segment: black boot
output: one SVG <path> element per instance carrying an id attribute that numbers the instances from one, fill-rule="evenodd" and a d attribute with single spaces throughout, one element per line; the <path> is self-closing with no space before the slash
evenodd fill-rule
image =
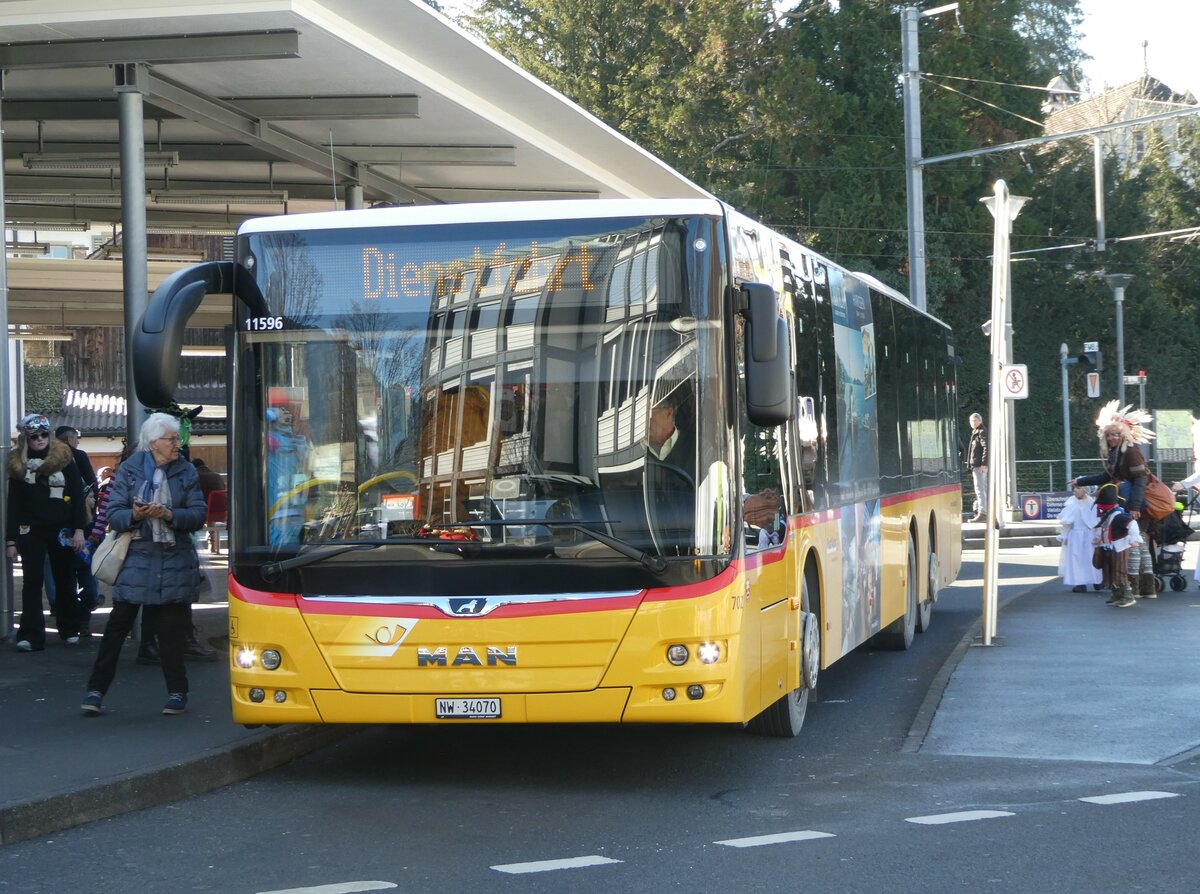
<path id="1" fill-rule="evenodd" d="M 208 661 L 215 661 L 217 658 L 217 652 L 199 640 L 197 636 L 196 628 L 194 626 L 187 635 L 185 642 L 184 656 L 188 659 Z"/>
<path id="2" fill-rule="evenodd" d="M 160 663 L 160 658 L 159 647 L 156 640 L 150 639 L 142 642 L 137 651 L 137 663 L 149 666 L 158 666 Z"/>

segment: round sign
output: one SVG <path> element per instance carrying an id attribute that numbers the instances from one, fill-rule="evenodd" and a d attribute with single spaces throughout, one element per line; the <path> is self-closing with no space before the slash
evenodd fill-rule
<path id="1" fill-rule="evenodd" d="M 1040 519 L 1042 514 L 1042 507 L 1040 498 L 1031 496 L 1025 499 L 1023 503 L 1023 515 L 1026 520 L 1031 520 Z"/>
<path id="2" fill-rule="evenodd" d="M 1014 368 L 1009 368 L 1005 374 L 1005 386 L 1009 393 L 1015 395 L 1022 394 L 1025 390 L 1025 376 L 1021 370 Z"/>

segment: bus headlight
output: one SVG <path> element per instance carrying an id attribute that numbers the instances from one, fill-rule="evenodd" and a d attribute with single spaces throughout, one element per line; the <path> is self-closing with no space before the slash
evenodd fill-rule
<path id="1" fill-rule="evenodd" d="M 248 648 L 241 648 L 236 655 L 236 662 L 237 666 L 243 669 L 250 669 L 254 667 L 256 658 L 254 651 Z"/>
<path id="2" fill-rule="evenodd" d="M 248 694 L 251 701 L 255 703 L 260 703 L 264 701 L 265 697 L 265 693 L 263 689 L 255 687 L 250 689 Z"/>
<path id="3" fill-rule="evenodd" d="M 670 663 L 676 666 L 681 666 L 685 664 L 689 657 L 689 652 L 686 646 L 681 644 L 673 644 L 667 648 L 667 658 Z"/>
<path id="4" fill-rule="evenodd" d="M 721 650 L 719 644 L 710 642 L 699 644 L 697 651 L 698 660 L 703 664 L 709 665 L 717 662 L 720 658 Z"/>
<path id="5" fill-rule="evenodd" d="M 271 649 L 267 649 L 262 652 L 260 658 L 260 662 L 263 668 L 270 671 L 278 669 L 281 664 L 281 656 L 279 652 Z"/>

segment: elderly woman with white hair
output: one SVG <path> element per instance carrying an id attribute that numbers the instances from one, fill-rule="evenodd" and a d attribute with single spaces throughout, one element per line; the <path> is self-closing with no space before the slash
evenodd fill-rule
<path id="1" fill-rule="evenodd" d="M 206 506 L 194 465 L 182 457 L 178 420 L 169 414 L 152 413 L 140 430 L 139 449 L 119 466 L 106 512 L 110 529 L 116 532 L 133 531 L 127 555 L 113 588 L 111 612 L 88 684 L 82 710 L 89 715 L 101 714 L 102 701 L 114 677 L 120 652 L 140 607 L 157 632 L 161 665 L 169 696 L 162 714 L 181 714 L 186 710 L 188 687 L 184 658 L 186 637 L 190 629 L 190 604 L 197 599 L 200 585 L 199 561 L 191 535 L 206 523 Z"/>

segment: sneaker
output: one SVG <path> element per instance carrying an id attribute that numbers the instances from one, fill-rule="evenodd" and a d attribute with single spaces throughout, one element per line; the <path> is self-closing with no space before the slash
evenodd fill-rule
<path id="1" fill-rule="evenodd" d="M 1084 585 L 1077 585 L 1072 588 L 1072 593 L 1086 593 L 1088 588 Z"/>
<path id="2" fill-rule="evenodd" d="M 102 713 L 102 705 L 103 693 L 96 691 L 89 691 L 86 695 L 81 708 L 85 716 L 94 716 Z"/>
<path id="3" fill-rule="evenodd" d="M 1122 608 L 1132 606 L 1136 604 L 1136 600 L 1129 595 L 1125 595 L 1118 599 L 1114 604 L 1115 607 Z"/>
<path id="4" fill-rule="evenodd" d="M 80 637 L 81 636 L 77 635 L 65 637 L 64 642 L 68 645 L 78 645 L 80 641 Z"/>
<path id="5" fill-rule="evenodd" d="M 162 711 L 163 715 L 177 715 L 185 713 L 187 702 L 187 693 L 170 693 L 167 701 Z"/>
<path id="6" fill-rule="evenodd" d="M 1158 597 L 1157 592 L 1149 592 L 1142 595 L 1142 598 L 1149 599 L 1157 599 Z"/>
<path id="7" fill-rule="evenodd" d="M 34 651 L 31 641 L 25 640 L 19 640 L 16 644 L 16 650 L 22 652 L 30 652 Z"/>
<path id="8" fill-rule="evenodd" d="M 1115 592 L 1111 592 L 1109 596 L 1106 600 L 1106 604 L 1111 605 L 1115 604 L 1123 598 Z"/>

